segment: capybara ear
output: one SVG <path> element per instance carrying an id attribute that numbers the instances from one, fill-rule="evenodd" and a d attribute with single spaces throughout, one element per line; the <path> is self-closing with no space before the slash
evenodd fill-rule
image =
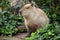
<path id="1" fill-rule="evenodd" d="M 33 1 L 31 1 L 31 6 L 36 6 L 36 3 Z"/>
<path id="2" fill-rule="evenodd" d="M 33 2 L 32 4 L 31 2 L 31 6 L 34 6 Z"/>

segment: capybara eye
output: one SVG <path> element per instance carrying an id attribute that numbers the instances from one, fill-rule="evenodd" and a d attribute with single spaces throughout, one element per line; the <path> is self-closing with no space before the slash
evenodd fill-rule
<path id="1" fill-rule="evenodd" d="M 26 9 L 29 9 L 29 7 L 26 7 Z"/>

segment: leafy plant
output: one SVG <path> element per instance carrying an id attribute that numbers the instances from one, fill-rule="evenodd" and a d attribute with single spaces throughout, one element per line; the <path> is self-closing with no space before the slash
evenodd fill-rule
<path id="1" fill-rule="evenodd" d="M 2 10 L 6 9 L 11 6 L 10 5 L 10 4 L 8 0 L 0 0 L 0 6 Z"/>
<path id="2" fill-rule="evenodd" d="M 10 34 L 14 33 L 18 31 L 17 27 L 19 24 L 20 26 L 22 22 L 23 22 L 21 17 L 17 16 L 19 15 L 14 15 L 8 11 L 4 11 L 0 13 L 0 33 L 5 34 Z"/>
<path id="3" fill-rule="evenodd" d="M 31 34 L 31 37 L 27 37 L 26 40 L 59 40 L 60 38 L 60 31 L 58 30 L 58 26 L 55 22 L 54 24 L 48 24 L 45 28 L 41 29 L 41 27 L 39 30 L 38 28 L 36 32 Z"/>
<path id="4" fill-rule="evenodd" d="M 16 11 L 17 14 L 15 16 L 14 13 L 10 12 L 12 11 L 7 10 L 10 6 L 11 8 L 9 1 L 7 0 L 0 0 L 0 7 L 2 11 L 0 13 L 0 34 L 5 34 L 6 35 L 7 34 L 12 35 L 13 33 L 17 33 L 18 29 L 16 28 L 23 23 L 23 18 L 20 16 L 19 15 Z M 13 9 L 13 8 L 12 7 L 12 9 Z"/>

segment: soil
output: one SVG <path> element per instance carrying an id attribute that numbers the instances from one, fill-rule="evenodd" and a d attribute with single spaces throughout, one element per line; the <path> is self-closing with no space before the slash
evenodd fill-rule
<path id="1" fill-rule="evenodd" d="M 18 33 L 18 34 L 12 37 L 10 36 L 11 37 L 7 36 L 0 36 L 0 40 L 25 40 L 26 37 L 28 33 Z"/>
<path id="2" fill-rule="evenodd" d="M 24 33 L 17 33 L 16 35 L 12 36 L 0 36 L 0 40 L 25 40 L 26 36 L 27 38 L 28 33 L 26 32 Z M 21 30 L 23 29 L 24 31 L 25 27 L 26 26 L 19 26 L 18 29 Z"/>

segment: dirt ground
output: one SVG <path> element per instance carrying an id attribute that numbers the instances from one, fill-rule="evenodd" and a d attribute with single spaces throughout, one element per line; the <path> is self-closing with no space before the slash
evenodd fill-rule
<path id="1" fill-rule="evenodd" d="M 18 33 L 15 35 L 11 37 L 12 36 L 0 36 L 0 40 L 25 40 L 25 39 L 28 34 L 27 32 L 19 33 L 21 32 Z M 18 27 L 19 30 L 23 30 L 26 29 L 24 25 Z"/>
<path id="2" fill-rule="evenodd" d="M 25 40 L 25 39 L 27 35 L 27 33 L 18 33 L 18 34 L 12 37 L 4 36 L 0 36 L 0 40 Z"/>

